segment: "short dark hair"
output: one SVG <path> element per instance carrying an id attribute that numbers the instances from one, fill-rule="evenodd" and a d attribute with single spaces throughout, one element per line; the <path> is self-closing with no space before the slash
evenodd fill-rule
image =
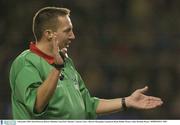
<path id="1" fill-rule="evenodd" d="M 41 39 L 42 35 L 44 30 L 49 29 L 54 30 L 52 31 L 56 31 L 58 27 L 59 23 L 58 18 L 58 16 L 64 16 L 68 15 L 69 17 L 70 13 L 70 10 L 66 8 L 52 7 L 45 7 L 41 9 L 35 14 L 34 18 L 33 16 L 33 21 L 32 28 L 34 36 L 37 41 Z"/>

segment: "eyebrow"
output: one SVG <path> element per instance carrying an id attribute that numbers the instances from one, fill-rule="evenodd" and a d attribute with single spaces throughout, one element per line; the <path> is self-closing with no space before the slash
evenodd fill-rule
<path id="1" fill-rule="evenodd" d="M 73 29 L 74 28 L 69 26 L 68 28 L 64 29 L 64 31 L 69 31 Z"/>

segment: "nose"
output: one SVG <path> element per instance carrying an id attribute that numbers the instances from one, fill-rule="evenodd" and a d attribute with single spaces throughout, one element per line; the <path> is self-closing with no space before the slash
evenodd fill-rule
<path id="1" fill-rule="evenodd" d="M 71 31 L 70 35 L 70 39 L 75 39 L 75 36 L 73 31 Z"/>

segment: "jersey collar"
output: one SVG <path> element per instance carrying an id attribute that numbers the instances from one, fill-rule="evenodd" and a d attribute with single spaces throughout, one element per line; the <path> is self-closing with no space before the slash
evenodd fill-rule
<path id="1" fill-rule="evenodd" d="M 49 64 L 53 64 L 54 62 L 54 57 L 51 56 L 46 54 L 43 52 L 38 48 L 36 46 L 35 42 L 31 42 L 29 47 L 30 51 L 36 54 L 46 60 Z"/>

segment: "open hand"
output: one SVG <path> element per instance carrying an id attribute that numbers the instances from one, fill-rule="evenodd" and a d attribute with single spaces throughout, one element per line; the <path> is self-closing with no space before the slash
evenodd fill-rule
<path id="1" fill-rule="evenodd" d="M 143 89 L 138 89 L 129 96 L 126 99 L 126 103 L 127 107 L 130 107 L 138 109 L 152 109 L 162 105 L 163 103 L 163 102 L 160 98 L 152 96 L 148 96 L 144 94 L 148 89 L 147 85 L 146 87 L 142 88 Z"/>
<path id="2" fill-rule="evenodd" d="M 55 36 L 54 36 L 52 40 L 53 44 L 53 51 L 54 59 L 55 63 L 54 61 L 55 64 L 60 64 L 60 65 L 64 63 L 63 57 L 60 55 L 59 50 L 60 52 L 59 48 L 58 41 Z"/>

